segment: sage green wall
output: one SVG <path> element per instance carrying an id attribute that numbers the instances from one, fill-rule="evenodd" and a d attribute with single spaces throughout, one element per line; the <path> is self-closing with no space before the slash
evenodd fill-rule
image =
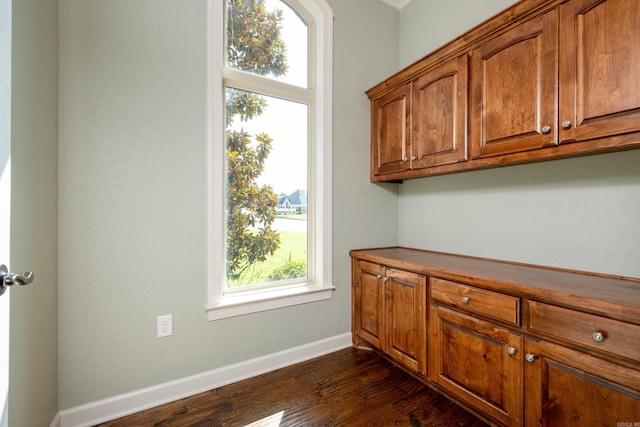
<path id="1" fill-rule="evenodd" d="M 408 181 L 399 186 L 399 237 L 401 245 L 591 271 L 640 277 L 640 150 L 472 172 Z M 480 22 L 481 18 L 492 15 L 510 4 L 504 1 L 478 2 L 473 0 L 429 1 L 413 0 L 401 13 L 400 57 L 404 63 L 412 62 Z M 446 34 L 445 39 L 430 39 L 431 28 L 438 28 L 438 35 Z"/>
<path id="2" fill-rule="evenodd" d="M 412 0 L 401 11 L 400 15 L 399 50 L 399 63 L 400 69 L 412 63 L 462 34 L 462 33 L 512 5 L 517 2 L 513 0 L 449 0 L 445 1 L 433 0 Z"/>
<path id="3" fill-rule="evenodd" d="M 18 271 L 32 270 L 36 274 L 34 283 L 27 286 L 11 289 L 10 329 L 9 426 L 45 426 L 50 424 L 58 410 L 57 389 L 57 334 L 58 330 L 57 311 L 57 84 L 58 69 L 57 52 L 58 1 L 14 0 L 12 7 L 12 56 L 11 147 L 12 154 L 11 269 Z"/>
<path id="4" fill-rule="evenodd" d="M 334 56 L 334 229 L 333 233 L 335 294 L 331 300 L 212 322 L 206 320 L 206 6 L 205 0 L 60 0 L 60 59 L 59 296 L 59 408 L 64 409 L 294 347 L 350 331 L 350 263 L 349 248 L 397 243 L 397 229 L 383 224 L 397 224 L 397 187 L 368 184 L 369 128 L 368 104 L 364 91 L 394 71 L 397 65 L 398 12 L 380 2 L 372 6 L 370 0 L 329 0 L 335 11 Z M 174 336 L 161 339 L 155 337 L 156 315 L 173 313 Z"/>

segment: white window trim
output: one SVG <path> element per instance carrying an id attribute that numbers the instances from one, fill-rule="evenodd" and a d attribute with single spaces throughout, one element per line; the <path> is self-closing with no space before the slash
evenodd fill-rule
<path id="1" fill-rule="evenodd" d="M 208 139 L 207 150 L 208 172 L 208 244 L 206 261 L 208 268 L 208 297 L 206 309 L 209 321 L 324 300 L 331 298 L 335 288 L 332 283 L 332 88 L 333 13 L 326 0 L 287 0 L 293 7 L 300 5 L 311 12 L 316 21 L 308 25 L 315 25 L 316 43 L 317 48 L 312 52 L 320 72 L 316 73 L 312 70 L 313 87 L 318 90 L 315 108 L 315 123 L 323 125 L 315 127 L 315 189 L 314 204 L 319 207 L 315 223 L 316 246 L 315 251 L 316 263 L 315 282 L 307 285 L 288 288 L 276 288 L 223 296 L 223 284 L 225 272 L 224 205 L 225 160 L 224 151 L 224 90 L 223 79 L 224 37 L 222 29 L 224 24 L 223 0 L 208 0 L 208 80 Z"/>

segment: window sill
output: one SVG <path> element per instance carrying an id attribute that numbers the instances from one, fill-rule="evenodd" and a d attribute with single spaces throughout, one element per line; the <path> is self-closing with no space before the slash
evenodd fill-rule
<path id="1" fill-rule="evenodd" d="M 335 287 L 331 285 L 310 285 L 300 287 L 259 292 L 247 294 L 227 296 L 223 297 L 219 303 L 207 307 L 208 320 L 211 321 L 291 306 L 324 300 L 331 298 Z"/>

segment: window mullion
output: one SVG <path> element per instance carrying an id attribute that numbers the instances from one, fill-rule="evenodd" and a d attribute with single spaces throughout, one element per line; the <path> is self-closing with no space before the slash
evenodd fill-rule
<path id="1" fill-rule="evenodd" d="M 314 101 L 314 92 L 312 89 L 299 87 L 267 78 L 229 68 L 223 68 L 223 77 L 225 86 L 275 97 L 295 102 L 310 104 Z"/>

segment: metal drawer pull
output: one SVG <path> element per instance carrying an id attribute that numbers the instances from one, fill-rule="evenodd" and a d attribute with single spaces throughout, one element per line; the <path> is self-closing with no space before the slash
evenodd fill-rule
<path id="1" fill-rule="evenodd" d="M 470 297 L 467 296 L 463 296 L 462 299 L 462 303 L 464 304 L 468 304 L 470 300 Z"/>
<path id="2" fill-rule="evenodd" d="M 517 353 L 517 349 L 514 347 L 508 347 L 507 351 L 509 355 L 515 355 Z"/>
<path id="3" fill-rule="evenodd" d="M 536 357 L 534 354 L 529 353 L 525 355 L 525 358 L 528 362 L 533 363 L 535 361 Z"/>
<path id="4" fill-rule="evenodd" d="M 592 336 L 594 341 L 599 342 L 603 342 L 605 339 L 604 333 L 597 331 L 592 334 Z"/>

